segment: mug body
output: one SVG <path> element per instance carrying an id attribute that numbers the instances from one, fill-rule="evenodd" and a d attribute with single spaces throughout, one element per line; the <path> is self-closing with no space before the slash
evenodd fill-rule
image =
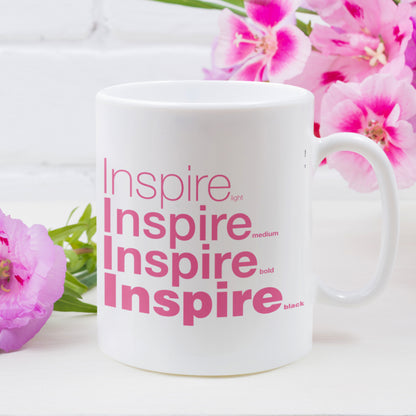
<path id="1" fill-rule="evenodd" d="M 127 364 L 148 370 L 189 375 L 227 375 L 257 372 L 279 367 L 304 356 L 311 349 L 314 284 L 309 271 L 309 194 L 311 171 L 310 157 L 313 137 L 313 95 L 304 89 L 280 84 L 209 81 L 180 81 L 127 84 L 108 88 L 97 95 L 97 206 L 98 250 L 98 336 L 100 348 L 108 355 Z"/>

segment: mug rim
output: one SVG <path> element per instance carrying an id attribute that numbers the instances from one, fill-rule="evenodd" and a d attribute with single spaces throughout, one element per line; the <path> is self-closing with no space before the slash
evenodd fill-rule
<path id="1" fill-rule="evenodd" d="M 96 96 L 97 101 L 103 100 L 135 107 L 139 107 L 169 109 L 178 109 L 231 110 L 260 108 L 281 107 L 296 104 L 302 104 L 314 101 L 314 97 L 311 92 L 301 87 L 286 84 L 278 83 L 225 80 L 162 80 L 158 81 L 145 81 L 124 83 L 112 85 L 99 91 Z M 128 96 L 127 92 L 133 89 L 152 89 L 163 87 L 172 88 L 188 88 L 193 85 L 204 88 L 212 91 L 213 87 L 222 92 L 228 89 L 239 88 L 239 89 L 258 93 L 259 98 L 243 101 L 224 100 L 212 101 L 214 100 L 197 101 L 166 99 L 141 98 Z M 270 89 L 277 91 L 285 92 L 284 96 L 281 95 L 271 96 Z M 267 89 L 268 98 L 264 97 Z M 263 93 L 263 98 L 259 97 Z"/>

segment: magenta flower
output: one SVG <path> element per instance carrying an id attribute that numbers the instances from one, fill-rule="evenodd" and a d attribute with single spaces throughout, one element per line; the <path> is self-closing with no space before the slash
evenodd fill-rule
<path id="1" fill-rule="evenodd" d="M 385 152 L 393 167 L 399 187 L 403 188 L 411 186 L 416 180 L 416 91 L 407 81 L 400 81 L 389 75 L 378 74 L 369 77 L 361 83 L 346 83 L 338 82 L 331 86 L 322 101 L 321 118 L 321 132 L 323 136 L 338 132 L 353 132 L 365 135 L 379 145 Z M 337 152 L 327 158 L 328 166 L 336 168 L 355 190 L 362 192 L 366 192 L 376 189 L 377 185 L 376 177 L 369 163 L 358 154 L 350 152 Z"/>
<path id="2" fill-rule="evenodd" d="M 284 0 L 254 0 L 245 2 L 245 6 L 249 19 L 244 19 L 234 14 L 226 8 L 220 15 L 220 36 L 217 43 L 214 47 L 214 67 L 232 73 L 229 79 L 237 80 L 282 82 L 293 77 L 302 71 L 309 55 L 311 46 L 308 38 L 293 24 L 294 14 L 298 1 Z"/>
<path id="3" fill-rule="evenodd" d="M 18 349 L 35 335 L 47 321 L 53 309 L 53 303 L 63 295 L 66 266 L 66 258 L 62 248 L 53 244 L 45 228 L 40 225 L 35 225 L 29 228 L 19 220 L 6 216 L 0 209 L 0 350 L 7 352 Z"/>
<path id="4" fill-rule="evenodd" d="M 315 25 L 310 37 L 313 46 L 322 53 L 340 58 L 336 64 L 344 79 L 350 81 L 361 81 L 368 76 L 379 72 L 383 67 L 389 67 L 394 61 L 399 60 L 404 66 L 404 54 L 413 30 L 410 19 L 411 11 L 411 6 L 403 2 L 397 5 L 391 0 L 347 0 L 329 1 L 330 6 L 328 12 L 328 2 L 323 0 L 308 0 L 311 4 L 331 26 Z"/>

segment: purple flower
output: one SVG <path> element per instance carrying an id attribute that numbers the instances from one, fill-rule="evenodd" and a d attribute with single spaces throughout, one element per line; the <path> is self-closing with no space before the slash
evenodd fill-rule
<path id="1" fill-rule="evenodd" d="M 214 67 L 231 74 L 230 79 L 236 80 L 281 82 L 294 77 L 302 71 L 310 53 L 310 40 L 293 24 L 294 14 L 298 1 L 284 0 L 249 0 L 244 3 L 249 19 L 244 19 L 225 9 L 220 16 L 220 35 L 213 51 Z"/>
<path id="2" fill-rule="evenodd" d="M 406 65 L 412 69 L 413 73 L 413 84 L 416 88 L 416 1 L 408 1 L 412 8 L 412 13 L 411 20 L 413 28 L 412 36 L 408 44 L 405 55 L 406 59 Z"/>
<path id="3" fill-rule="evenodd" d="M 63 295 L 66 266 L 66 258 L 62 247 L 55 245 L 49 237 L 46 228 L 40 225 L 35 225 L 29 228 L 19 220 L 6 216 L 0 209 L 0 350 L 7 352 L 19 349 L 39 331 L 52 313 L 54 302 Z"/>

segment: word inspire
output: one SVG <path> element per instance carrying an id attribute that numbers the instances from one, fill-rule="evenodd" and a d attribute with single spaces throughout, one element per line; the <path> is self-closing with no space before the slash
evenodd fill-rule
<path id="1" fill-rule="evenodd" d="M 196 318 L 202 319 L 214 315 L 219 318 L 242 316 L 250 303 L 256 313 L 269 314 L 279 309 L 282 302 L 282 293 L 276 287 L 265 287 L 254 293 L 251 289 L 227 292 L 228 283 L 223 277 L 231 275 L 245 280 L 256 274 L 258 262 L 255 254 L 250 251 L 230 252 L 211 252 L 210 243 L 227 239 L 238 241 L 247 239 L 251 233 L 252 222 L 248 215 L 240 212 L 233 214 L 207 214 L 207 205 L 198 203 L 200 198 L 215 202 L 223 201 L 230 197 L 231 182 L 226 175 L 197 175 L 193 177 L 188 173 L 185 178 L 175 173 L 157 175 L 150 172 L 140 172 L 136 174 L 137 186 L 134 193 L 133 176 L 127 169 L 109 170 L 108 161 L 104 159 L 104 304 L 116 308 L 118 287 L 115 271 L 149 279 L 165 279 L 167 287 L 152 294 L 144 287 L 139 286 L 121 285 L 121 309 L 133 311 L 133 297 L 138 298 L 138 312 L 148 314 L 152 311 L 160 316 L 171 317 L 181 314 L 183 326 L 193 326 Z M 115 207 L 113 196 L 147 199 L 159 198 L 159 209 L 146 212 Z M 115 245 L 114 240 L 120 241 L 123 236 L 136 239 L 160 240 L 168 249 L 149 250 L 144 252 L 136 247 Z M 182 198 L 198 204 L 199 212 L 197 216 L 186 213 L 164 214 L 167 201 L 176 201 Z M 199 279 L 216 282 L 215 295 L 202 290 L 194 292 L 180 289 L 183 280 Z M 190 241 L 192 247 L 200 247 L 197 254 L 178 249 Z M 175 182 L 174 191 L 166 184 Z M 143 187 L 151 190 L 146 196 Z M 144 183 L 144 176 L 150 181 Z M 201 185 L 203 177 L 206 186 Z"/>

